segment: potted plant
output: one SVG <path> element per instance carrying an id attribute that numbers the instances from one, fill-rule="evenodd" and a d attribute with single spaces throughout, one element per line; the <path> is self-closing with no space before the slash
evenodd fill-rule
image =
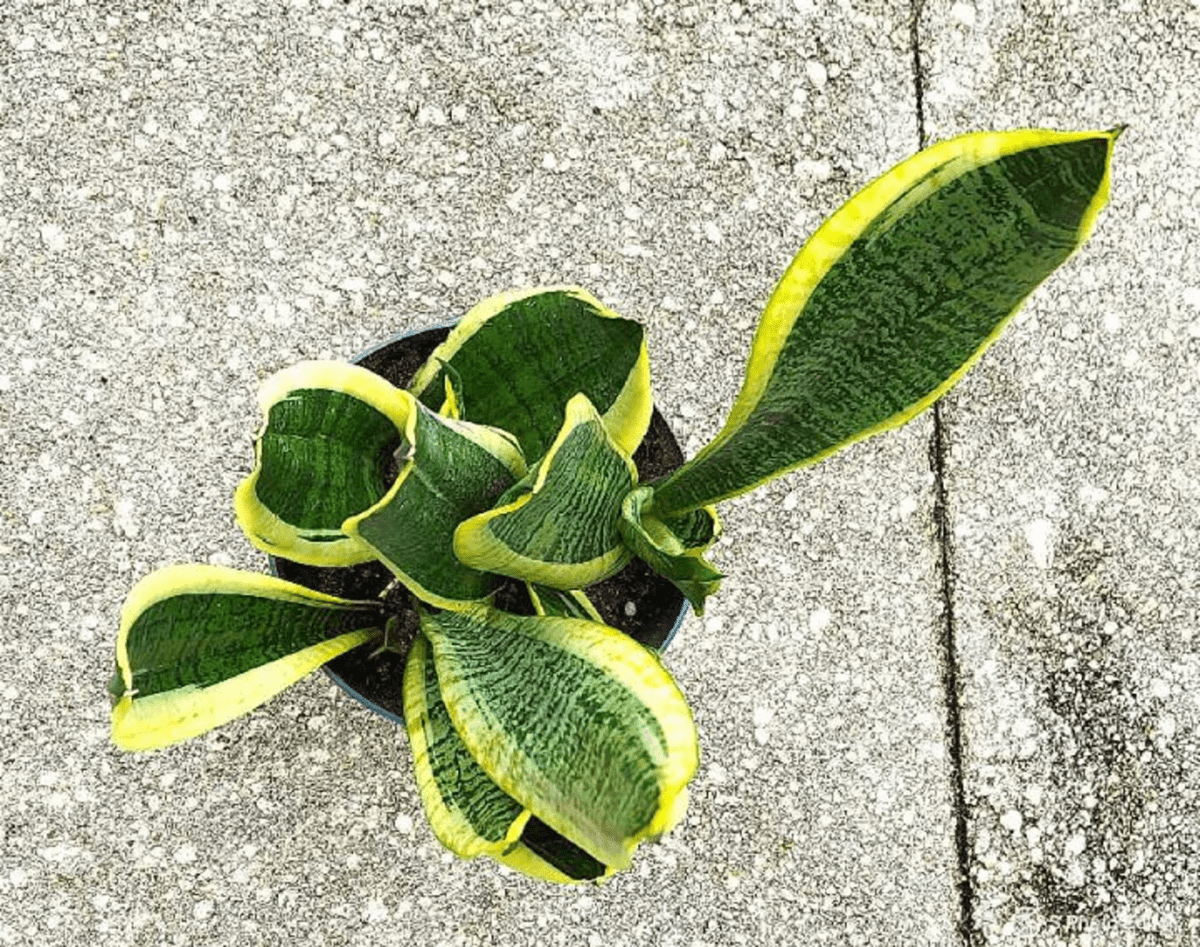
<path id="1" fill-rule="evenodd" d="M 671 474 L 643 482 L 631 458 L 646 433 L 652 410 L 645 332 L 580 289 L 554 288 L 504 293 L 477 306 L 453 328 L 404 388 L 359 365 L 325 361 L 296 364 L 267 379 L 258 395 L 265 420 L 256 445 L 256 466 L 234 495 L 238 522 L 256 547 L 299 566 L 338 570 L 374 561 L 393 579 L 383 595 L 356 601 L 277 578 L 202 565 L 167 567 L 137 583 L 122 610 L 113 683 L 113 741 L 126 750 L 152 749 L 187 739 L 247 712 L 321 665 L 350 651 L 403 656 L 402 706 L 423 805 L 437 838 L 462 857 L 486 854 L 532 876 L 558 881 L 597 880 L 628 866 L 637 844 L 668 831 L 681 818 L 699 758 L 690 708 L 655 651 L 602 621 L 586 591 L 636 560 L 673 583 L 699 613 L 722 577 L 703 556 L 720 532 L 714 505 L 916 415 L 948 390 L 991 343 L 1027 295 L 1084 242 L 1107 198 L 1115 130 L 1075 133 L 1035 130 L 967 135 L 927 148 L 874 181 L 825 222 L 787 269 L 761 316 L 740 394 L 716 439 Z"/>

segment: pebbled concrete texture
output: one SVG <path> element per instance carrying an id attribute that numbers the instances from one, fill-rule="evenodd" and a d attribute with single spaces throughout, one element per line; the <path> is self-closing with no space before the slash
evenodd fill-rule
<path id="1" fill-rule="evenodd" d="M 1196 561 L 1200 489 L 1196 389 L 1200 360 L 1200 267 L 1194 237 L 1200 206 L 1196 81 L 1200 76 L 1200 8 L 1195 4 L 960 4 L 929 2 L 920 21 L 926 129 L 940 138 L 982 124 L 1104 126 L 1129 123 L 1117 146 L 1111 203 L 1087 248 L 1029 302 L 1010 332 L 947 400 L 948 490 L 952 511 L 955 626 L 961 661 L 974 940 L 981 944 L 1200 944 L 1200 650 Z"/>
<path id="2" fill-rule="evenodd" d="M 1194 396 L 1200 277 L 1187 235 L 1195 220 L 1196 5 L 1037 4 L 925 2 L 913 46 L 912 7 L 895 1 L 762 5 L 349 2 L 99 5 L 15 0 L 0 10 L 0 507 L 7 528 L 0 542 L 0 944 L 873 944 L 1195 943 L 1197 717 Z M 556 889 L 443 853 L 423 821 L 404 736 L 314 676 L 244 719 L 176 749 L 129 757 L 108 746 L 106 684 L 120 602 L 135 579 L 168 562 L 200 561 L 263 569 L 231 518 L 230 493 L 251 466 L 257 381 L 299 358 L 348 357 L 392 333 L 447 319 L 509 286 L 573 281 L 647 326 L 657 399 L 691 455 L 713 435 L 735 395 L 756 315 L 786 263 L 827 213 L 919 145 L 922 119 L 931 138 L 979 127 L 1133 125 L 1120 142 L 1113 200 L 1091 244 L 1036 297 L 945 407 L 958 679 L 962 680 L 968 886 L 960 885 L 955 763 L 947 735 L 943 603 L 928 416 L 721 507 L 727 530 L 715 557 L 729 578 L 703 620 L 690 618 L 666 659 L 695 709 L 704 755 L 685 823 L 604 888 Z"/>

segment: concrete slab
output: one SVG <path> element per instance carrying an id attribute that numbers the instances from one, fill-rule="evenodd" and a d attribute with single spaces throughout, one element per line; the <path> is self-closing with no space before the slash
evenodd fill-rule
<path id="1" fill-rule="evenodd" d="M 732 401 L 755 315 L 787 261 L 824 215 L 917 144 L 907 3 L 792 4 L 771 10 L 724 6 L 421 2 L 96 6 L 19 0 L 0 12 L 0 431 L 4 448 L 0 666 L 0 943 L 9 944 L 877 944 L 953 944 L 957 907 L 949 766 L 945 753 L 927 420 L 727 507 L 726 590 L 704 622 L 690 621 L 668 660 L 696 708 L 705 754 L 687 823 L 602 890 L 556 890 L 443 854 L 422 820 L 404 738 L 315 677 L 249 717 L 190 744 L 148 756 L 122 756 L 107 745 L 106 683 L 119 604 L 134 579 L 167 562 L 202 561 L 262 569 L 232 523 L 229 495 L 250 466 L 256 381 L 301 357 L 347 357 L 390 333 L 455 316 L 484 295 L 518 284 L 575 280 L 649 326 L 658 398 L 694 452 Z"/>
<path id="2" fill-rule="evenodd" d="M 951 3 L 926 2 L 921 24 L 926 132 L 937 138 L 980 126 L 1130 127 L 1117 147 L 1112 200 L 1091 243 L 1031 301 L 1012 330 L 948 400 L 949 477 L 956 578 L 954 612 L 962 669 L 974 921 L 977 944 L 1191 944 L 1200 942 L 1200 659 L 1196 562 L 1200 489 L 1196 389 L 1200 357 L 1200 265 L 1193 247 L 1198 216 L 1200 12 L 1194 3 Z"/>

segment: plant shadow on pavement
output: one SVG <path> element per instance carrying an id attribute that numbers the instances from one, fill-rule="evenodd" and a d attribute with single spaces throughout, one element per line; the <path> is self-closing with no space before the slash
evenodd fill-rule
<path id="1" fill-rule="evenodd" d="M 1136 604 L 1119 591 L 1109 576 L 1109 555 L 1102 541 L 1066 537 L 1053 567 L 1053 597 L 1016 594 L 989 610 L 1000 627 L 1008 666 L 1030 668 L 1036 685 L 1037 726 L 1046 737 L 1030 761 L 1010 760 L 1018 781 L 1042 784 L 1045 802 L 1024 820 L 1023 833 L 996 833 L 1014 870 L 1006 883 L 1010 900 L 1004 914 L 1030 908 L 1061 936 L 1076 936 L 1094 925 L 1127 927 L 1132 910 L 1144 932 L 1167 934 L 1174 923 L 1163 890 L 1164 882 L 1177 885 L 1168 901 L 1182 906 L 1200 901 L 1200 867 L 1176 839 L 1183 824 L 1200 825 L 1200 797 L 1186 787 L 1187 759 L 1199 756 L 1197 747 L 1165 738 L 1160 728 L 1166 702 L 1143 688 L 1132 655 L 1144 623 Z M 1170 821 L 1159 811 L 1158 798 L 1182 789 L 1183 797 L 1172 801 Z"/>

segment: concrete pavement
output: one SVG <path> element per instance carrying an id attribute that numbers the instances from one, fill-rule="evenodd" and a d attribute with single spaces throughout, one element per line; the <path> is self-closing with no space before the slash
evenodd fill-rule
<path id="1" fill-rule="evenodd" d="M 7 531 L 0 543 L 0 944 L 903 945 L 1200 944 L 1200 646 L 1196 637 L 1200 263 L 1193 246 L 1200 205 L 1200 10 L 1194 2 L 820 2 L 762 5 L 427 2 L 95 5 L 17 0 L 0 15 L 0 503 Z M 575 281 L 648 328 L 656 398 L 691 454 L 715 433 L 737 390 L 756 315 L 785 265 L 828 212 L 923 143 L 980 127 L 1105 127 L 1130 124 L 1117 149 L 1112 199 L 1090 244 L 1046 285 L 940 411 L 721 507 L 727 530 L 714 558 L 729 577 L 703 620 L 688 619 L 666 660 L 695 709 L 704 755 L 685 824 L 602 889 L 556 889 L 444 853 L 423 821 L 404 736 L 314 676 L 248 717 L 191 743 L 146 756 L 121 755 L 107 744 L 107 681 L 119 604 L 135 579 L 168 562 L 204 561 L 263 569 L 231 518 L 230 493 L 251 466 L 257 381 L 302 357 L 348 357 L 392 333 L 444 320 L 508 286 Z"/>

